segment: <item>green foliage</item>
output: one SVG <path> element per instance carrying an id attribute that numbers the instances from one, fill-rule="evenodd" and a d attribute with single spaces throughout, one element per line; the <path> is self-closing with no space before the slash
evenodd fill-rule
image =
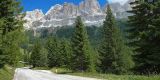
<path id="1" fill-rule="evenodd" d="M 84 25 L 80 17 L 77 17 L 77 19 L 75 23 L 75 28 L 71 42 L 72 42 L 72 53 L 73 51 L 71 60 L 72 64 L 72 67 L 70 67 L 74 70 L 79 71 L 88 71 L 86 70 L 90 71 L 94 69 L 91 69 L 94 67 L 92 63 L 92 55 L 94 55 L 91 51 L 91 47 L 89 42 L 87 33 L 85 27 L 84 29 Z"/>
<path id="2" fill-rule="evenodd" d="M 0 80 L 12 80 L 14 76 L 14 68 L 13 68 L 9 66 L 5 65 L 4 67 L 0 69 Z"/>
<path id="3" fill-rule="evenodd" d="M 48 65 L 49 63 L 49 67 L 65 67 L 69 68 L 70 66 L 71 51 L 71 46 L 69 42 L 67 41 L 69 40 L 64 39 L 60 39 L 56 37 L 49 37 L 47 40 L 46 45 L 47 46 L 45 46 L 48 52 L 48 57 L 49 61 Z"/>
<path id="4" fill-rule="evenodd" d="M 37 32 L 41 34 L 40 38 L 44 40 L 47 40 L 47 37 L 51 36 L 55 36 L 56 34 L 56 37 L 60 38 L 58 39 L 62 39 L 64 38 L 68 40 L 70 40 L 72 38 L 72 34 L 74 30 L 74 27 L 72 26 L 63 26 L 61 27 L 57 27 L 53 30 L 52 28 L 48 28 L 50 29 L 46 28 L 38 29 Z M 86 28 L 89 40 L 92 47 L 97 48 L 99 47 L 97 45 L 100 43 L 102 36 L 101 32 L 102 26 L 86 26 Z M 127 19 L 117 19 L 116 21 L 121 29 L 124 35 L 126 34 L 124 31 L 126 27 L 127 21 Z M 32 44 L 34 43 L 35 39 L 35 37 L 33 35 L 33 30 L 29 30 L 25 31 L 29 38 L 29 43 Z"/>
<path id="5" fill-rule="evenodd" d="M 65 39 L 63 39 L 62 41 L 61 39 L 60 48 L 61 59 L 60 59 L 62 63 L 61 66 L 63 66 L 69 68 L 71 67 L 70 62 L 71 64 L 71 57 L 72 51 L 71 50 L 71 46 L 69 42 L 70 41 L 68 41 Z"/>
<path id="6" fill-rule="evenodd" d="M 71 39 L 72 35 L 73 30 L 74 32 L 74 27 L 72 26 L 64 26 L 58 29 L 57 30 L 55 34 L 56 35 L 58 36 L 56 37 L 63 38 Z M 65 33 L 65 34 L 64 35 L 64 33 Z"/>
<path id="7" fill-rule="evenodd" d="M 30 59 L 30 55 L 29 50 L 28 52 L 25 48 L 23 51 L 23 60 L 24 64 L 29 65 Z"/>
<path id="8" fill-rule="evenodd" d="M 122 37 L 122 33 L 121 33 L 119 28 L 118 28 L 115 20 L 109 5 L 108 4 L 107 13 L 106 20 L 104 22 L 102 33 L 103 37 L 101 42 L 101 46 L 99 51 L 100 55 L 101 64 L 100 66 L 103 72 L 106 72 L 120 74 L 127 73 L 129 69 L 133 67 L 133 64 L 131 55 L 132 55 L 129 51 L 129 50 L 125 45 L 124 41 Z"/>
<path id="9" fill-rule="evenodd" d="M 49 62 L 48 60 L 49 67 L 54 67 L 61 66 L 62 62 L 61 57 L 62 56 L 60 52 L 60 47 L 59 40 L 57 38 L 53 37 L 49 37 L 47 40 L 46 44 L 46 48 L 48 52 L 48 58 Z"/>
<path id="10" fill-rule="evenodd" d="M 160 76 L 158 75 L 151 76 L 147 77 L 149 76 L 135 75 L 121 75 L 107 74 L 93 73 L 89 73 L 83 72 L 85 73 L 80 73 L 76 72 L 78 73 L 68 73 L 68 74 L 77 76 L 88 77 L 100 79 L 105 80 L 159 80 L 160 78 Z"/>
<path id="11" fill-rule="evenodd" d="M 40 57 L 41 64 L 38 65 L 46 67 L 48 66 L 48 51 L 44 48 L 43 48 L 39 51 L 41 51 L 40 54 L 41 52 Z"/>
<path id="12" fill-rule="evenodd" d="M 47 56 L 48 53 L 47 53 L 46 49 L 43 48 L 39 41 L 38 41 L 34 44 L 33 48 L 30 60 L 30 62 L 33 66 L 34 67 L 40 67 L 47 66 L 48 61 Z"/>
<path id="13" fill-rule="evenodd" d="M 2 35 L 5 35 L 9 32 L 13 31 L 17 29 L 22 29 L 23 27 L 23 20 L 22 20 L 24 15 L 21 14 L 22 8 L 21 6 L 20 8 L 20 2 L 16 0 L 1 0 L 0 3 L 0 19 L 3 19 L 4 23 L 1 28 L 2 28 Z"/>
<path id="14" fill-rule="evenodd" d="M 96 48 L 98 43 L 99 43 L 100 33 L 99 35 L 100 29 L 102 27 L 92 26 L 86 26 L 86 28 L 89 40 L 91 45 Z M 72 34 L 74 30 L 74 27 L 72 26 L 65 26 L 63 27 L 62 27 L 58 29 L 57 30 L 55 34 L 56 35 L 58 36 L 56 37 L 62 38 L 71 39 L 73 34 Z"/>
<path id="15" fill-rule="evenodd" d="M 20 53 L 20 47 L 19 47 L 22 40 L 21 40 L 23 37 L 23 16 L 25 16 L 21 13 L 22 9 L 20 6 L 20 5 L 19 1 L 15 0 L 1 0 L 0 3 L 0 38 L 1 36 L 0 45 L 0 62 L 2 59 L 2 64 L 6 63 L 10 64 L 14 66 L 16 66 L 19 61 L 21 56 Z"/>
<path id="16" fill-rule="evenodd" d="M 6 62 L 5 63 L 6 59 L 6 55 L 3 54 L 2 49 L 0 49 L 0 68 L 4 67 L 4 65 Z"/>
<path id="17" fill-rule="evenodd" d="M 160 12 L 159 11 L 160 3 L 158 0 L 154 2 L 150 2 L 142 0 L 136 0 L 136 1 L 131 3 L 131 5 L 136 5 L 131 8 L 134 10 L 130 11 L 129 12 L 133 14 L 133 15 L 129 17 L 129 27 L 128 31 L 129 33 L 128 37 L 130 40 L 130 41 L 129 45 L 134 48 L 135 54 L 135 60 L 137 64 L 135 65 L 137 65 L 135 69 L 139 72 L 143 74 L 143 73 L 148 74 L 154 73 L 152 74 L 160 73 L 160 58 L 159 60 L 160 55 L 159 54 L 160 50 L 159 45 L 160 45 L 159 40 L 160 40 L 159 27 L 160 17 L 159 17 Z"/>
<path id="18" fill-rule="evenodd" d="M 7 56 L 7 63 L 14 66 L 17 66 L 17 64 L 21 59 L 22 55 L 20 51 L 20 45 L 22 41 L 21 37 L 22 39 L 23 37 L 23 33 L 20 32 L 22 31 L 16 30 L 14 31 L 13 31 L 9 33 L 6 35 L 5 34 L 5 38 L 2 40 L 4 40 L 2 44 L 3 48 L 2 47 L 3 53 L 5 53 Z"/>
<path id="19" fill-rule="evenodd" d="M 50 70 L 53 72 L 59 74 L 63 74 L 72 73 L 72 70 L 65 68 L 61 68 L 55 67 Z"/>

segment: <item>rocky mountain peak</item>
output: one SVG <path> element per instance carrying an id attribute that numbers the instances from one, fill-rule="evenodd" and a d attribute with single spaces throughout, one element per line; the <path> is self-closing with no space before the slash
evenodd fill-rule
<path id="1" fill-rule="evenodd" d="M 99 2 L 96 0 L 85 0 L 81 2 L 79 8 L 81 11 L 82 12 L 86 13 L 91 15 L 92 13 L 92 15 L 97 14 L 102 12 L 101 9 Z"/>
<path id="2" fill-rule="evenodd" d="M 49 10 L 45 15 L 54 14 L 62 9 L 63 6 L 59 4 L 55 4 L 57 5 L 52 6 Z"/>
<path id="3" fill-rule="evenodd" d="M 57 4 L 51 7 L 48 12 L 44 15 L 42 11 L 42 10 L 37 9 L 33 11 L 27 11 L 26 13 L 26 17 L 23 19 L 27 20 L 27 23 L 24 25 L 26 29 L 32 28 L 31 29 L 35 28 L 50 27 L 54 27 L 52 28 L 59 26 L 73 25 L 74 22 L 77 16 L 81 16 L 85 25 L 89 26 L 90 25 L 98 25 L 96 26 L 102 25 L 106 15 L 105 10 L 106 12 L 106 7 L 104 10 L 101 8 L 99 3 L 98 0 L 84 0 L 78 5 L 74 5 L 73 3 L 69 3 L 65 2 L 66 3 L 62 4 L 63 5 Z M 114 13 L 116 18 L 123 18 L 128 16 L 126 15 L 128 15 L 126 11 L 129 9 L 130 9 L 129 2 L 128 2 L 124 4 L 123 5 L 119 3 L 110 3 L 113 13 L 113 15 Z M 107 3 L 106 5 L 108 5 Z"/>
<path id="4" fill-rule="evenodd" d="M 43 18 L 44 16 L 43 12 L 41 11 L 43 10 L 36 9 L 35 10 L 26 12 L 26 17 L 25 15 L 24 20 L 28 21 L 26 22 L 28 23 L 24 24 L 25 28 L 28 29 L 29 29 L 34 21 L 37 21 Z"/>
<path id="5" fill-rule="evenodd" d="M 65 2 L 63 6 L 62 12 L 63 12 L 65 16 L 67 16 L 72 17 L 77 15 L 77 6 L 72 3 L 67 3 Z"/>
<path id="6" fill-rule="evenodd" d="M 35 10 L 26 12 L 26 14 L 25 19 L 36 20 L 37 20 L 41 19 L 44 15 L 42 11 L 43 10 L 36 9 Z"/>

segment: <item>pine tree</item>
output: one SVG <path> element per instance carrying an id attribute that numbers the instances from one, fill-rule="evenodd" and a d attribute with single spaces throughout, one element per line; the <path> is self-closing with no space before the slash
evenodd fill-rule
<path id="1" fill-rule="evenodd" d="M 70 68 L 71 58 L 71 52 L 72 54 L 71 50 L 71 46 L 68 40 L 64 39 L 61 41 L 60 47 L 61 45 L 60 49 L 61 57 L 62 64 L 61 65 L 65 67 Z"/>
<path id="2" fill-rule="evenodd" d="M 153 1 L 143 0 L 137 0 L 131 3 L 131 5 L 135 5 L 132 7 L 132 11 L 128 11 L 133 14 L 133 15 L 129 17 L 129 28 L 128 33 L 129 31 L 129 37 L 130 41 L 129 45 L 133 47 L 135 52 L 136 52 L 135 56 L 135 60 L 137 64 L 136 69 L 138 72 L 145 73 L 149 74 L 157 72 L 160 72 L 159 58 L 157 57 L 159 57 L 158 53 L 160 52 L 159 49 L 159 47 L 157 46 L 159 43 L 159 33 L 156 32 L 159 32 L 159 25 L 156 25 L 158 22 L 160 18 L 159 17 L 159 13 L 160 13 L 158 9 L 159 9 L 158 2 L 154 0 Z"/>
<path id="3" fill-rule="evenodd" d="M 75 28 L 72 39 L 71 42 L 72 40 L 72 53 L 73 51 L 72 56 L 72 67 L 70 67 L 74 70 L 79 71 L 90 71 L 94 70 L 93 67 L 94 67 L 92 63 L 92 56 L 95 55 L 91 53 L 91 49 L 90 44 L 88 38 L 87 32 L 85 28 L 84 29 L 84 25 L 81 19 L 81 17 L 77 17 L 75 24 Z"/>
<path id="4" fill-rule="evenodd" d="M 13 31 L 17 29 L 22 29 L 23 27 L 23 22 L 25 21 L 22 20 L 24 16 L 22 13 L 21 15 L 22 7 L 20 7 L 20 2 L 16 0 L 1 0 L 0 3 L 0 19 L 3 19 L 4 21 L 4 23 L 2 27 L 2 35 L 6 35 L 7 33 Z"/>
<path id="5" fill-rule="evenodd" d="M 153 18 L 151 18 L 152 22 L 152 25 L 151 30 L 149 34 L 150 34 L 149 37 L 149 43 L 151 43 L 150 48 L 151 51 L 149 52 L 152 53 L 148 58 L 149 61 L 150 59 L 149 63 L 151 66 L 151 72 L 158 74 L 160 73 L 160 57 L 159 59 L 160 55 L 160 48 L 159 44 L 160 46 L 159 40 L 160 42 L 160 32 L 159 34 L 160 28 L 160 23 L 159 25 L 160 21 L 160 1 L 157 0 L 157 2 L 155 2 L 154 6 L 155 6 L 153 10 L 152 16 L 154 16 L 154 20 Z"/>
<path id="6" fill-rule="evenodd" d="M 8 63 L 14 66 L 16 66 L 20 59 L 20 49 L 19 45 L 20 47 L 20 42 L 22 41 L 21 39 L 23 35 L 22 36 L 23 32 L 23 20 L 22 20 L 24 15 L 22 13 L 21 15 L 22 8 L 20 6 L 20 2 L 17 0 L 1 0 L 0 3 L 0 30 L 1 44 L 0 49 L 1 51 L 0 56 L 3 55 L 2 58 L 5 54 L 5 60 L 3 59 L 4 61 L 2 62 Z M 13 36 L 16 35 L 18 36 Z"/>
<path id="7" fill-rule="evenodd" d="M 120 30 L 117 25 L 114 17 L 111 10 L 109 5 L 108 4 L 107 11 L 107 15 L 103 25 L 102 33 L 103 37 L 101 44 L 100 51 L 99 49 L 100 57 L 101 64 L 100 67 L 102 68 L 102 72 L 114 73 L 119 74 L 126 73 L 133 65 L 132 59 L 131 57 L 131 53 L 126 51 L 128 51 L 128 49 L 125 45 L 124 41 L 122 37 L 122 32 L 121 34 Z"/>
<path id="8" fill-rule="evenodd" d="M 42 63 L 38 64 L 42 67 L 48 67 L 48 53 L 47 48 L 46 50 L 43 46 L 42 49 L 39 51 L 41 51 L 40 54 L 40 62 Z"/>
<path id="9" fill-rule="evenodd" d="M 37 40 L 32 49 L 32 51 L 30 59 L 30 64 L 32 64 L 34 68 L 35 67 L 42 67 L 47 66 L 47 61 L 48 63 L 47 56 L 47 52 L 42 46 L 38 40 Z"/>
<path id="10" fill-rule="evenodd" d="M 26 65 L 29 65 L 30 59 L 30 55 L 29 50 L 28 52 L 25 48 L 24 50 L 23 53 L 24 51 L 23 58 L 23 63 L 24 61 Z"/>
<path id="11" fill-rule="evenodd" d="M 0 68 L 2 68 L 6 62 L 5 57 L 7 56 L 3 53 L 2 48 L 2 29 L 3 21 L 4 20 L 0 19 L 0 39 L 1 37 L 0 42 Z"/>
<path id="12" fill-rule="evenodd" d="M 3 43 L 3 52 L 9 57 L 6 57 L 7 61 L 7 63 L 11 65 L 16 67 L 16 65 L 17 67 L 19 62 L 22 58 L 22 55 L 20 51 L 20 45 L 22 41 L 21 38 L 24 38 L 22 37 L 23 35 L 19 33 L 22 33 L 17 30 L 16 30 L 14 31 L 13 31 L 9 33 L 5 36 L 6 38 L 2 40 L 4 40 Z"/>
<path id="13" fill-rule="evenodd" d="M 59 40 L 55 37 L 49 37 L 46 44 L 46 48 L 48 52 L 48 66 L 51 67 L 57 67 L 61 66 L 62 62 L 61 57 L 62 56 L 60 52 L 60 45 Z"/>

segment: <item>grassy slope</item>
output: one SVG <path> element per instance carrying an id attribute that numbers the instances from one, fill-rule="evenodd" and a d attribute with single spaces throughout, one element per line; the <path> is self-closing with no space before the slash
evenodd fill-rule
<path id="1" fill-rule="evenodd" d="M 53 72 L 57 72 L 56 71 L 55 69 L 57 69 L 58 72 L 56 73 L 63 74 L 63 73 L 66 74 L 78 76 L 89 77 L 101 79 L 106 80 L 160 80 L 160 76 L 156 75 L 158 76 L 149 76 L 151 77 L 136 75 L 120 75 L 106 74 L 92 73 L 83 73 L 77 72 L 79 73 L 73 73 L 75 72 L 71 73 L 73 72 L 69 70 L 64 68 L 54 68 L 50 70 Z"/>
<path id="2" fill-rule="evenodd" d="M 8 66 L 3 67 L 5 68 L 0 69 L 0 80 L 12 80 L 14 75 L 14 69 Z"/>

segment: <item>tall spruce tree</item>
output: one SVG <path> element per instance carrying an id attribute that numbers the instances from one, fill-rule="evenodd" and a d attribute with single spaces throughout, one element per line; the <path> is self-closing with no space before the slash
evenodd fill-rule
<path id="1" fill-rule="evenodd" d="M 154 2 L 154 6 L 155 6 L 153 10 L 153 13 L 151 14 L 155 14 L 152 16 L 154 16 L 154 20 L 152 17 L 151 21 L 152 19 L 152 27 L 149 37 L 150 35 L 149 39 L 151 41 L 149 42 L 153 44 L 149 46 L 152 46 L 150 47 L 152 51 L 151 50 L 152 54 L 152 56 L 151 54 L 149 58 L 150 62 L 151 67 L 152 66 L 151 70 L 153 71 L 150 71 L 158 74 L 160 73 L 160 57 L 159 59 L 160 55 L 160 48 L 159 44 L 160 46 L 159 40 L 160 42 L 160 31 L 159 33 L 160 29 L 160 1 L 158 0 L 157 1 L 155 0 L 157 2 Z M 151 38 L 152 36 L 152 39 L 150 39 Z"/>
<path id="2" fill-rule="evenodd" d="M 16 66 L 19 60 L 20 60 L 19 56 L 20 58 L 20 48 L 19 46 L 21 41 L 21 37 L 19 36 L 22 36 L 23 30 L 22 31 L 23 27 L 23 15 L 21 14 L 22 8 L 20 6 L 20 2 L 17 0 L 1 0 L 0 3 L 0 24 L 1 22 L 0 27 L 1 42 L 0 51 L 1 49 L 0 57 L 3 57 L 4 58 L 4 54 L 6 59 L 4 59 L 3 58 L 3 62 L 8 63 L 12 65 Z M 18 36 L 13 36 L 16 35 Z M 1 56 L 2 54 L 3 56 Z"/>
<path id="3" fill-rule="evenodd" d="M 7 56 L 3 53 L 2 48 L 2 29 L 3 21 L 4 20 L 0 19 L 0 68 L 2 68 L 6 62 L 5 57 Z"/>
<path id="4" fill-rule="evenodd" d="M 72 51 L 71 50 L 71 46 L 68 40 L 64 39 L 61 41 L 60 48 L 61 58 L 62 66 L 68 68 L 70 68 L 71 59 L 71 55 Z"/>
<path id="5" fill-rule="evenodd" d="M 124 41 L 122 37 L 122 33 L 121 33 L 119 28 L 116 23 L 115 19 L 112 13 L 112 11 L 109 5 L 108 4 L 107 11 L 107 15 L 103 25 L 102 33 L 103 37 L 101 44 L 100 51 L 99 49 L 100 57 L 101 64 L 100 66 L 102 70 L 102 72 L 104 72 L 120 74 L 128 72 L 129 69 L 133 67 L 133 63 L 131 55 L 132 55 L 128 48 L 125 45 Z"/>
<path id="6" fill-rule="evenodd" d="M 133 47 L 136 54 L 135 55 L 135 60 L 137 64 L 136 69 L 137 71 L 141 73 L 145 73 L 149 74 L 158 72 L 159 74 L 160 72 L 160 65 L 158 56 L 159 57 L 160 50 L 158 46 L 160 38 L 159 37 L 159 25 L 158 23 L 160 18 L 159 15 L 160 14 L 159 9 L 160 6 L 159 1 L 153 0 L 137 0 L 133 2 L 130 4 L 133 5 L 132 10 L 133 11 L 128 11 L 134 15 L 130 16 L 129 17 L 129 28 L 128 32 L 129 32 L 130 45 L 131 46 Z"/>
<path id="7" fill-rule="evenodd" d="M 88 38 L 87 32 L 82 21 L 80 16 L 78 17 L 77 18 L 75 24 L 75 28 L 72 39 L 71 42 L 72 40 L 72 53 L 73 51 L 72 55 L 72 59 L 71 57 L 72 61 L 72 67 L 70 67 L 74 70 L 79 71 L 93 71 L 94 69 L 94 64 L 92 64 L 92 56 L 95 55 L 91 53 L 91 49 L 90 44 Z"/>
<path id="8" fill-rule="evenodd" d="M 51 67 L 60 67 L 62 63 L 62 61 L 61 56 L 62 56 L 60 52 L 60 43 L 58 39 L 59 38 L 53 37 L 49 37 L 46 43 L 46 48 L 48 52 L 48 66 Z"/>
<path id="9" fill-rule="evenodd" d="M 34 67 L 42 67 L 47 66 L 48 61 L 47 56 L 47 50 L 43 48 L 41 43 L 39 43 L 41 42 L 37 40 L 32 49 L 32 51 L 30 59 L 30 64 Z"/>

